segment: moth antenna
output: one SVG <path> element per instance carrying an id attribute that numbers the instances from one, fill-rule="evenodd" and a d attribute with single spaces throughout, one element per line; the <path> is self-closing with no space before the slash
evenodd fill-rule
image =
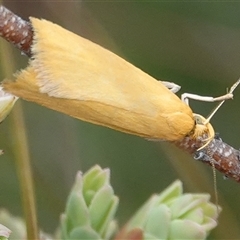
<path id="1" fill-rule="evenodd" d="M 213 185 L 214 189 L 215 203 L 217 207 L 217 211 L 219 215 L 220 213 L 219 202 L 218 197 L 217 182 L 216 173 L 216 169 L 214 164 L 214 160 L 211 156 L 210 161 L 210 163 L 212 167 L 213 177 Z M 207 152 L 209 155 L 210 157 L 211 153 L 212 152 L 207 151 Z"/>
<path id="2" fill-rule="evenodd" d="M 24 20 L 6 8 L 4 6 L 0 5 L 0 34 L 4 39 L 13 44 L 25 54 L 30 57 L 31 55 L 31 48 L 33 37 L 33 33 L 30 22 Z"/>

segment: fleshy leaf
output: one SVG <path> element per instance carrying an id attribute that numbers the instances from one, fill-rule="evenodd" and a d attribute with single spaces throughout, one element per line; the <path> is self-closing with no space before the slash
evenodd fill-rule
<path id="1" fill-rule="evenodd" d="M 171 221 L 171 214 L 170 210 L 167 206 L 162 204 L 150 210 L 150 215 L 149 213 L 148 219 L 146 223 L 145 231 L 151 234 L 159 239 L 167 239 L 167 238 L 169 234 L 169 227 L 168 227 Z"/>
<path id="2" fill-rule="evenodd" d="M 90 227 L 86 227 L 87 226 L 83 227 L 80 227 L 74 228 L 74 230 L 70 232 L 70 234 L 68 239 L 76 240 L 80 239 L 79 240 L 83 239 L 81 240 L 99 240 L 101 239 L 99 235 L 92 229 Z"/>
<path id="3" fill-rule="evenodd" d="M 125 238 L 126 234 L 134 229 L 141 229 L 144 235 L 144 239 L 178 240 L 181 239 L 205 239 L 209 233 L 217 224 L 216 220 L 218 216 L 217 206 L 209 202 L 210 197 L 209 194 L 182 194 L 182 185 L 180 181 L 176 181 L 160 194 L 152 196 L 137 212 L 124 227 L 120 232 Z"/>
<path id="4" fill-rule="evenodd" d="M 166 203 L 172 200 L 172 199 L 177 197 L 181 195 L 183 191 L 182 182 L 178 180 L 176 180 L 176 181 L 172 183 L 169 187 L 162 192 L 161 193 L 158 199 L 158 202 L 161 203 Z"/>
<path id="5" fill-rule="evenodd" d="M 108 169 L 102 169 L 98 166 L 95 166 L 83 175 L 79 172 L 78 172 L 75 183 L 69 196 L 66 207 L 65 213 L 61 217 L 61 226 L 60 233 L 62 239 L 71 239 L 80 235 L 88 239 L 92 237 L 93 239 L 98 238 L 110 239 L 116 228 L 116 222 L 114 221 L 114 217 L 118 204 L 118 199 L 115 195 L 109 181 L 110 173 Z"/>
<path id="6" fill-rule="evenodd" d="M 9 93 L 7 93 L 2 89 L 4 88 L 0 87 L 0 123 L 5 119 L 12 109 L 14 105 L 18 98 L 18 97 L 15 96 Z"/>
<path id="7" fill-rule="evenodd" d="M 98 190 L 103 186 L 107 184 L 109 184 L 109 180 L 110 174 L 109 169 L 106 169 L 102 170 L 98 165 L 88 171 L 84 176 L 83 183 L 83 194 L 87 205 L 89 205 L 90 204 L 93 197 Z"/>
<path id="8" fill-rule="evenodd" d="M 82 196 L 81 195 L 76 193 L 71 195 L 67 205 L 67 210 L 66 208 L 67 216 L 68 216 L 67 219 L 70 228 L 77 226 L 88 225 L 89 223 L 88 214 L 88 210 L 84 200 Z"/>
<path id="9" fill-rule="evenodd" d="M 112 196 L 113 198 L 113 191 L 111 187 L 109 186 L 105 186 L 105 187 L 98 191 L 96 194 L 89 207 L 90 217 L 92 226 L 97 232 L 101 232 L 102 234 L 102 228 L 105 224 L 105 220 L 108 214 L 112 207 L 113 201 Z"/>
<path id="10" fill-rule="evenodd" d="M 174 220 L 171 222 L 170 229 L 169 239 L 173 240 L 186 239 L 196 239 L 201 240 L 205 239 L 207 235 L 205 229 L 200 225 L 192 221 L 188 220 Z"/>
<path id="11" fill-rule="evenodd" d="M 11 233 L 11 230 L 1 224 L 0 225 L 0 239 L 3 240 L 7 240 L 9 237 Z"/>

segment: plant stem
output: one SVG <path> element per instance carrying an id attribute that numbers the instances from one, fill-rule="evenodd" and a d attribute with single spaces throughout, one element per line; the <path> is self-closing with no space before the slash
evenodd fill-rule
<path id="1" fill-rule="evenodd" d="M 10 116 L 11 124 L 11 134 L 14 144 L 13 149 L 15 157 L 15 161 L 19 180 L 22 202 L 25 218 L 27 230 L 27 239 L 39 239 L 38 227 L 36 209 L 35 202 L 35 198 L 31 166 L 30 162 L 29 151 L 26 130 L 24 122 L 23 111 L 20 103 L 18 103 Z M 1 41 L 0 46 L 1 51 L 0 52 L 1 66 L 3 75 L 8 76 L 12 75 L 14 69 L 13 65 L 14 59 L 11 55 L 11 51 L 10 51 L 8 46 L 5 42 Z"/>
<path id="2" fill-rule="evenodd" d="M 36 208 L 35 203 L 35 196 L 34 192 L 32 168 L 31 169 L 28 143 L 25 128 L 24 118 L 21 104 L 18 103 L 16 108 L 13 110 L 11 118 L 12 120 L 12 135 L 15 139 L 14 146 L 14 150 L 16 165 L 20 182 L 21 193 L 22 201 L 27 229 L 27 239 L 39 239 Z"/>
<path id="3" fill-rule="evenodd" d="M 0 5 L 0 35 L 9 42 L 13 44 L 18 48 L 24 53 L 30 57 L 31 53 L 30 47 L 33 39 L 33 35 L 30 23 L 29 22 L 22 19 L 18 16 L 6 8 L 4 6 Z"/>

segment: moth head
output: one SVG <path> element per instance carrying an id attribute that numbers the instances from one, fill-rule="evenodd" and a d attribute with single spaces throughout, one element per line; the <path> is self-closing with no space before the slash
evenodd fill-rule
<path id="1" fill-rule="evenodd" d="M 193 138 L 198 138 L 202 137 L 203 138 L 203 142 L 204 144 L 197 150 L 200 150 L 204 148 L 211 142 L 215 135 L 215 132 L 212 126 L 207 119 L 202 116 L 198 114 L 194 114 L 195 126 L 194 132 L 193 134 Z M 207 137 L 204 136 L 207 135 Z"/>

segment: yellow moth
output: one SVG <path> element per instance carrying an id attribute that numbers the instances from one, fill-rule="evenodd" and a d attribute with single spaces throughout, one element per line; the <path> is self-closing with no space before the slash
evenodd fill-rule
<path id="1" fill-rule="evenodd" d="M 212 138 L 214 133 L 210 124 L 202 117 L 194 114 L 188 105 L 181 101 L 176 95 L 166 88 L 163 84 L 113 53 L 92 42 L 48 21 L 31 18 L 31 22 L 34 34 L 34 38 L 31 50 L 32 56 L 26 69 L 17 74 L 15 80 L 8 80 L 3 83 L 4 90 L 26 100 L 31 101 L 82 120 L 146 138 L 151 139 L 173 141 L 180 140 L 188 135 L 197 136 L 207 131 Z M 196 118 L 201 122 L 196 123 Z"/>

